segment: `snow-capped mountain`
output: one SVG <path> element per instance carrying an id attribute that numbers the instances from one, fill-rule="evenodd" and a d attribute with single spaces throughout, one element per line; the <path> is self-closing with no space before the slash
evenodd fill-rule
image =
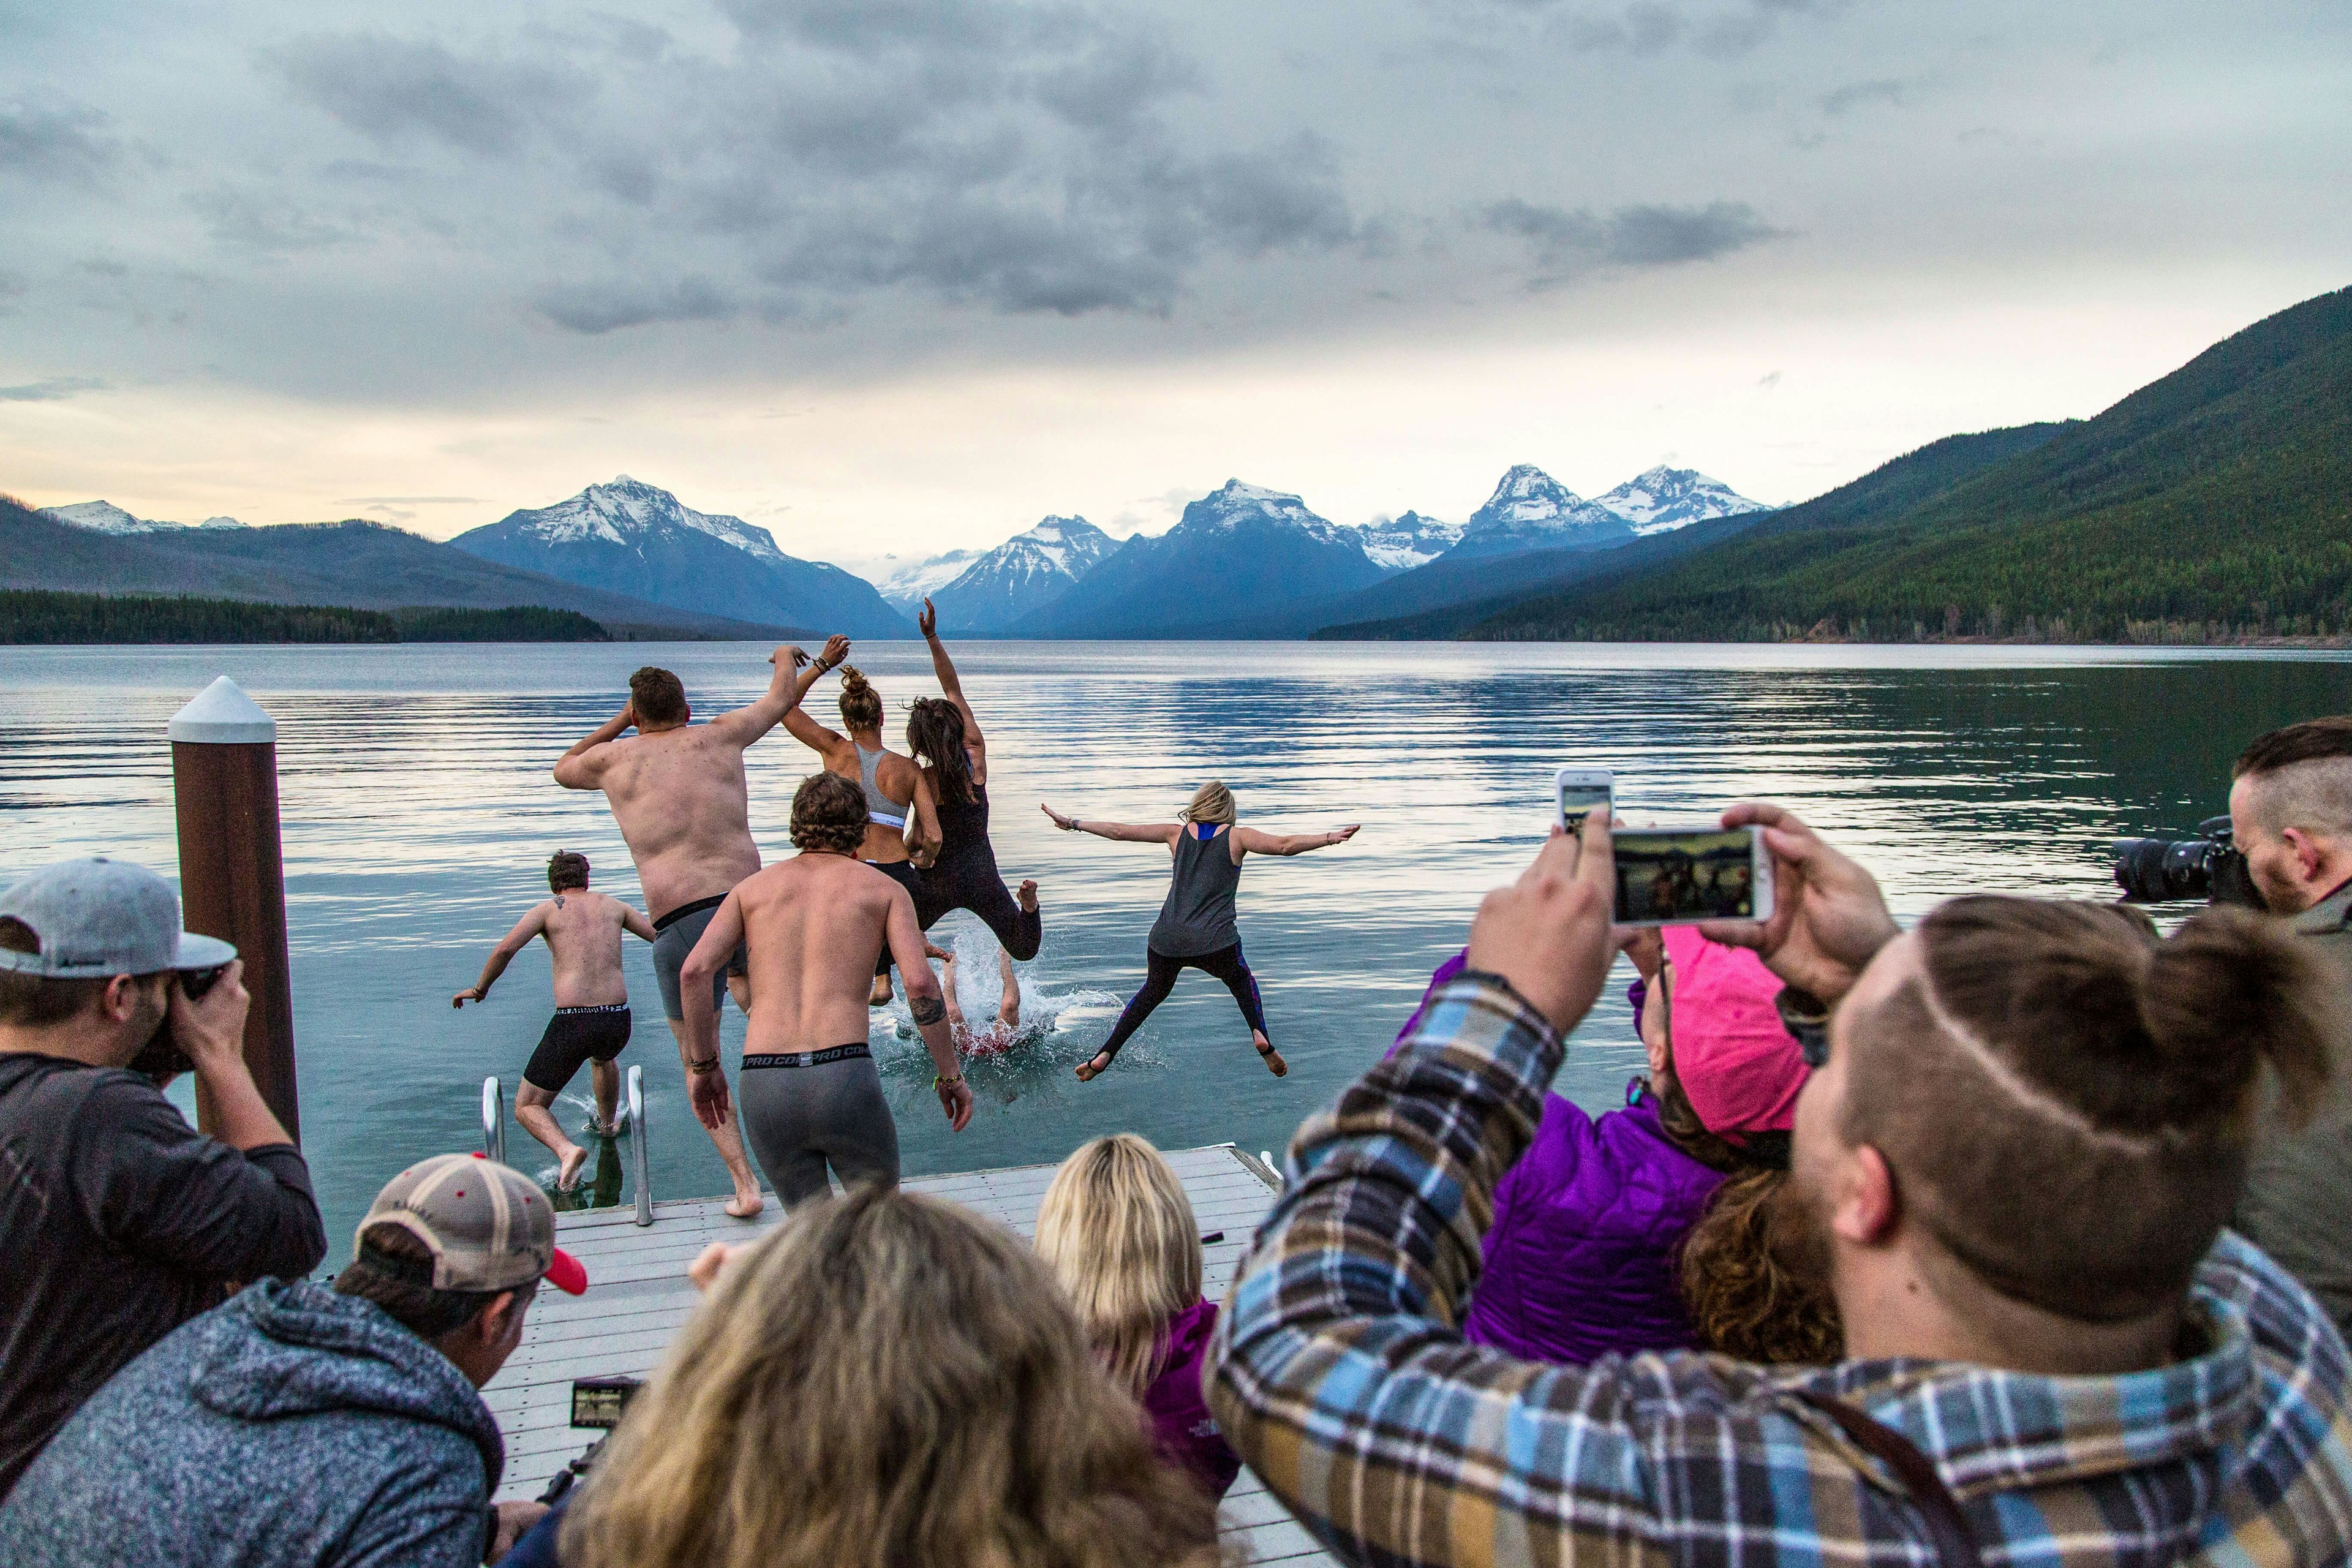
<path id="1" fill-rule="evenodd" d="M 769 531 L 733 516 L 701 513 L 681 504 L 672 493 L 624 476 L 546 509 L 519 510 L 498 522 L 460 535 L 449 543 L 477 556 L 579 584 L 688 609 L 760 623 L 793 625 L 866 637 L 911 637 L 914 629 L 865 581 L 832 564 L 801 560 L 781 552 Z"/>
<path id="2" fill-rule="evenodd" d="M 1166 633 L 1213 635 L 1219 625 L 1300 599 L 1346 593 L 1391 574 L 1367 553 L 1361 531 L 1332 523 L 1308 510 L 1297 496 L 1234 481 L 1187 507 L 1177 526 L 1160 537 L 1135 536 L 1118 547 L 1058 599 L 1007 629 L 1027 636 L 1132 637 Z"/>
<path id="3" fill-rule="evenodd" d="M 1062 597 L 1076 582 L 1118 547 L 1118 542 L 1080 517 L 1050 517 L 983 555 L 933 595 L 943 629 L 993 633 Z"/>
<path id="4" fill-rule="evenodd" d="M 908 616 L 917 613 L 922 598 L 950 584 L 986 552 L 977 549 L 959 549 L 927 557 L 908 564 L 897 566 L 875 584 L 886 602 Z"/>
<path id="5" fill-rule="evenodd" d="M 44 509 L 42 515 L 71 525 L 110 534 L 141 534 L 189 528 L 210 529 L 238 529 L 246 526 L 234 518 L 216 516 L 194 524 L 137 518 L 126 510 L 102 500 Z"/>
<path id="6" fill-rule="evenodd" d="M 1775 510 L 1768 505 L 1741 496 L 1723 483 L 1695 470 L 1659 465 L 1599 497 L 1592 502 L 1626 520 L 1637 535 L 1649 535 L 1721 517 Z"/>
<path id="7" fill-rule="evenodd" d="M 1376 520 L 1360 527 L 1365 553 L 1378 564 L 1393 571 L 1407 571 L 1432 561 L 1460 542 L 1465 525 L 1445 522 L 1411 510 L 1394 518 Z"/>
<path id="8" fill-rule="evenodd" d="M 1465 523 L 1459 542 L 1444 553 L 1447 560 L 1505 555 L 1537 550 L 1603 547 L 1633 538 L 1633 526 L 1617 513 L 1580 499 L 1535 466 L 1517 464 L 1505 474 L 1491 496 Z"/>

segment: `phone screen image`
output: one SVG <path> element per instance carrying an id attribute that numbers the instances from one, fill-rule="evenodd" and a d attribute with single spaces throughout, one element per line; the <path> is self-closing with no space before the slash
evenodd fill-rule
<path id="1" fill-rule="evenodd" d="M 1726 830 L 1620 830 L 1613 841 L 1615 869 L 1615 919 L 1622 923 L 1682 923 L 1706 920 L 1755 918 L 1755 880 L 1751 829 Z"/>
<path id="2" fill-rule="evenodd" d="M 1589 783 L 1563 782 L 1559 784 L 1560 819 L 1572 831 L 1590 812 L 1596 810 L 1610 810 L 1612 799 L 1612 785 L 1607 782 Z"/>

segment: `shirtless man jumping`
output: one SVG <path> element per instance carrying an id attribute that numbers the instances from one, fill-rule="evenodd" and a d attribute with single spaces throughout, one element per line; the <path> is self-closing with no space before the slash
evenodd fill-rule
<path id="1" fill-rule="evenodd" d="M 544 938 L 551 957 L 555 1012 L 525 1069 L 515 1104 L 516 1121 L 559 1158 L 558 1189 L 573 1190 L 587 1152 L 566 1137 L 549 1108 L 585 1060 L 591 1064 L 598 1133 L 614 1132 L 620 1076 L 615 1060 L 631 1037 L 631 1016 L 621 962 L 623 931 L 654 942 L 657 934 L 645 915 L 628 903 L 589 890 L 590 864 L 584 855 L 566 850 L 552 856 L 547 868 L 552 897 L 533 907 L 493 950 L 476 984 L 455 994 L 452 1006 L 486 1002 L 491 988 L 515 956 L 535 938 Z"/>
<path id="2" fill-rule="evenodd" d="M 740 944 L 749 953 L 751 1004 L 740 1081 L 744 1131 L 786 1208 L 828 1194 L 827 1166 L 844 1184 L 899 1179 L 897 1130 L 867 1045 L 868 994 L 877 955 L 887 943 L 906 980 L 909 1007 L 935 1068 L 934 1087 L 952 1131 L 961 1131 L 972 1113 L 972 1094 L 960 1069 L 940 989 L 926 961 L 911 894 L 882 871 L 856 858 L 868 826 L 865 799 L 859 784 L 827 771 L 804 780 L 793 799 L 790 833 L 800 855 L 746 879 L 726 898 L 683 968 L 688 1018 L 688 1071 L 690 1098 L 706 1128 L 721 1124 L 731 1109 L 719 1058 L 715 983 Z"/>
<path id="3" fill-rule="evenodd" d="M 688 1040 L 679 968 L 729 890 L 761 869 L 761 857 L 750 832 L 743 753 L 779 723 L 793 696 L 794 668 L 806 657 L 794 647 L 780 647 L 771 658 L 775 669 L 767 694 L 749 705 L 695 727 L 679 678 L 656 666 L 639 668 L 630 679 L 630 700 L 618 714 L 572 747 L 553 768 L 554 780 L 565 789 L 603 790 L 635 861 L 656 936 L 654 958 L 665 1014 L 684 1058 Z M 755 1215 L 762 1205 L 760 1192 L 731 1116 L 704 1121 L 734 1184 L 726 1212 L 736 1218 Z M 708 978 L 714 1012 L 730 972 L 724 967 Z M 730 973 L 743 973 L 740 953 Z"/>

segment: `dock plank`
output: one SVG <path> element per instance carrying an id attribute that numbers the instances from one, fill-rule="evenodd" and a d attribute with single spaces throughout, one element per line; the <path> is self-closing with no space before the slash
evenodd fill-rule
<path id="1" fill-rule="evenodd" d="M 656 1201 L 653 1226 L 638 1227 L 625 1208 L 559 1215 L 559 1239 L 586 1268 L 592 1289 L 581 1299 L 544 1290 L 537 1297 L 524 1342 L 484 1394 L 506 1440 L 508 1458 L 499 1500 L 532 1497 L 596 1436 L 569 1426 L 571 1381 L 582 1376 L 649 1373 L 700 1300 L 685 1278 L 686 1266 L 712 1240 L 750 1240 L 782 1223 L 782 1207 L 771 1194 L 761 1215 L 748 1222 L 725 1215 L 720 1199 Z M 1232 1144 L 1168 1152 L 1204 1234 L 1224 1233 L 1204 1248 L 1204 1290 L 1213 1299 L 1223 1296 L 1275 1194 L 1273 1173 Z M 1222 1538 L 1253 1563 L 1317 1568 L 1333 1562 L 1246 1468 L 1219 1511 Z M 906 1188 L 961 1203 L 1034 1237 L 1039 1204 L 1056 1167 L 1044 1164 L 909 1178 Z"/>

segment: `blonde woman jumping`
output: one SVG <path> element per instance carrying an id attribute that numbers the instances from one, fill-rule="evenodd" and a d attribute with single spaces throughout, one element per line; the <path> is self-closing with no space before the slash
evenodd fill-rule
<path id="1" fill-rule="evenodd" d="M 1255 979 L 1244 960 L 1234 905 L 1242 863 L 1247 853 L 1289 857 L 1346 842 L 1359 831 L 1360 824 L 1318 834 L 1276 836 L 1236 826 L 1234 795 L 1222 783 L 1212 781 L 1200 787 L 1176 824 L 1136 825 L 1082 821 L 1040 805 L 1058 827 L 1117 841 L 1166 845 L 1173 859 L 1171 889 L 1149 938 L 1147 976 L 1100 1051 L 1075 1072 L 1085 1082 L 1106 1071 L 1118 1050 L 1168 995 L 1184 967 L 1199 968 L 1228 986 L 1252 1031 L 1255 1047 L 1275 1076 L 1286 1076 L 1286 1064 L 1271 1044 Z"/>

